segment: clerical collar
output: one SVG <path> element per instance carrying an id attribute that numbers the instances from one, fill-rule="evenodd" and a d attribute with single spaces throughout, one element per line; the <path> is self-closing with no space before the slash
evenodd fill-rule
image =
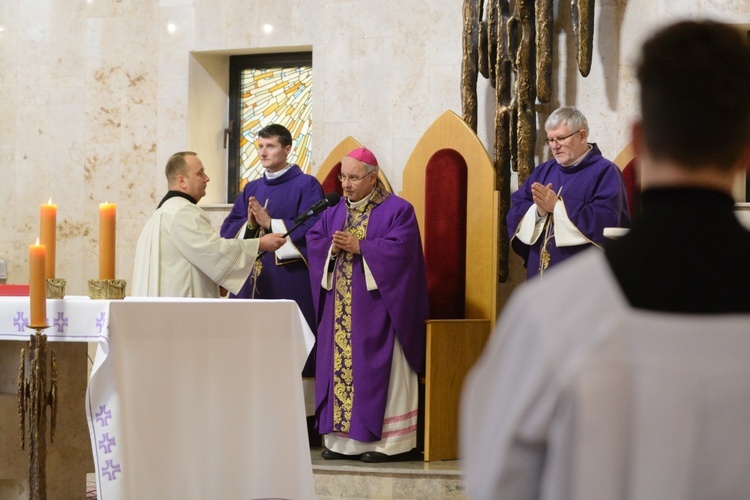
<path id="1" fill-rule="evenodd" d="M 573 167 L 579 165 L 588 154 L 592 151 L 593 147 L 591 144 L 587 144 L 588 148 L 585 152 L 569 165 L 565 165 L 562 167 L 566 168 Z"/>
<path id="2" fill-rule="evenodd" d="M 292 164 L 286 164 L 288 165 L 280 170 L 273 172 L 269 172 L 267 169 L 264 173 L 265 177 L 268 179 L 273 179 L 277 178 L 281 176 L 289 170 L 292 166 Z"/>
<path id="3" fill-rule="evenodd" d="M 367 204 L 375 191 L 375 189 L 373 189 L 367 196 L 360 200 L 356 202 L 354 202 L 350 201 L 347 197 L 346 202 L 348 207 L 356 209 L 361 207 Z"/>
<path id="4" fill-rule="evenodd" d="M 157 206 L 157 210 L 159 208 L 168 200 L 175 197 L 180 197 L 185 199 L 189 201 L 193 204 L 197 204 L 197 201 L 193 197 L 186 193 L 178 191 L 171 190 L 167 192 L 167 193 Z"/>

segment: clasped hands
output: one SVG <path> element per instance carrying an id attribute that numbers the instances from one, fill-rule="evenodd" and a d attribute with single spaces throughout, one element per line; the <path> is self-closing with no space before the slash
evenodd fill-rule
<path id="1" fill-rule="evenodd" d="M 254 196 L 250 196 L 248 200 L 248 220 L 251 226 L 260 226 L 266 229 L 270 230 L 271 222 L 271 217 L 266 207 L 262 206 Z"/>
<path id="2" fill-rule="evenodd" d="M 248 220 L 251 226 L 260 226 L 266 229 L 270 230 L 271 222 L 271 216 L 265 207 L 261 205 L 255 197 L 251 196 L 248 200 Z M 259 251 L 266 252 L 274 252 L 284 245 L 286 239 L 279 233 L 269 233 L 260 237 L 259 242 Z"/>
<path id="3" fill-rule="evenodd" d="M 558 200 L 558 195 L 552 190 L 553 186 L 550 182 L 546 186 L 538 182 L 533 182 L 531 186 L 531 192 L 533 200 L 537 207 L 537 211 L 540 216 L 544 216 L 554 211 L 554 207 Z"/>
<path id="4" fill-rule="evenodd" d="M 341 250 L 354 254 L 360 254 L 360 248 L 359 239 L 355 237 L 355 235 L 349 232 L 343 231 L 335 231 L 332 240 L 333 243 L 331 251 L 332 255 L 336 255 Z"/>

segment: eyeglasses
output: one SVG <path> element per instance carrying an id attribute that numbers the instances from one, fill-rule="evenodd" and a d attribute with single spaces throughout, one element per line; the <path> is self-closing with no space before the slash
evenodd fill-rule
<path id="1" fill-rule="evenodd" d="M 341 174 L 338 175 L 338 179 L 342 182 L 346 181 L 347 180 L 351 182 L 352 183 L 356 183 L 362 180 L 366 177 L 375 172 L 369 172 L 362 176 L 348 176 Z"/>
<path id="2" fill-rule="evenodd" d="M 568 135 L 563 137 L 551 138 L 546 138 L 544 141 L 546 145 L 550 145 L 552 143 L 559 144 L 563 142 L 565 140 L 582 131 L 584 129 L 580 129 Z"/>

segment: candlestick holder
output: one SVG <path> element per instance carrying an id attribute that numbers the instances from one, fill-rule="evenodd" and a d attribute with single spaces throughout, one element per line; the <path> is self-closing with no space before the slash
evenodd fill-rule
<path id="1" fill-rule="evenodd" d="M 92 279 L 88 281 L 89 295 L 90 299 L 105 299 L 112 300 L 123 299 L 125 296 L 126 280 L 114 279 Z"/>
<path id="2" fill-rule="evenodd" d="M 57 402 L 57 388 L 58 372 L 54 350 L 50 350 L 51 364 L 51 374 L 50 387 L 48 392 L 46 378 L 47 338 L 43 331 L 49 326 L 34 326 L 35 333 L 31 334 L 28 348 L 29 352 L 28 379 L 26 375 L 26 356 L 25 349 L 21 349 L 20 363 L 18 375 L 18 387 L 17 402 L 20 421 L 19 430 L 21 449 L 25 449 L 25 440 L 26 416 L 28 416 L 30 461 L 29 465 L 29 499 L 46 500 L 46 462 L 47 448 L 46 443 L 47 407 L 50 407 L 50 443 L 54 442 L 56 426 Z"/>
<path id="3" fill-rule="evenodd" d="M 46 299 L 63 299 L 65 295 L 66 280 L 59 278 L 48 278 L 46 281 Z"/>

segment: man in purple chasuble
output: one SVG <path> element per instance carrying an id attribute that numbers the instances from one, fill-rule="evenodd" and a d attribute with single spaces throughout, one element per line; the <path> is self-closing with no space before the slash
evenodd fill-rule
<path id="1" fill-rule="evenodd" d="M 221 227 L 220 236 L 227 238 L 253 238 L 268 232 L 285 233 L 295 226 L 294 218 L 323 198 L 322 187 L 315 177 L 303 173 L 298 165 L 288 163 L 287 158 L 292 146 L 292 136 L 288 129 L 278 124 L 272 124 L 262 129 L 258 134 L 258 151 L 261 162 L 265 170 L 262 178 L 247 183 Z M 287 238 L 287 242 L 278 251 L 263 254 L 256 263 L 254 270 L 240 291 L 229 297 L 267 299 L 295 299 L 314 335 L 316 331 L 316 325 L 306 258 L 307 248 L 305 233 L 317 220 L 317 216 L 313 216 L 296 228 Z M 314 377 L 314 350 L 303 371 L 303 376 Z"/>
<path id="2" fill-rule="evenodd" d="M 563 107 L 554 111 L 546 121 L 547 142 L 555 158 L 536 167 L 528 178 L 511 197 L 511 206 L 506 219 L 513 249 L 524 258 L 528 279 L 538 274 L 542 275 L 547 268 L 591 246 L 602 247 L 605 240 L 603 230 L 607 227 L 628 227 L 630 223 L 626 190 L 621 172 L 615 164 L 604 158 L 596 144 L 586 143 L 589 131 L 586 118 L 576 107 Z"/>
<path id="3" fill-rule="evenodd" d="M 418 399 L 418 374 L 423 371 L 425 351 L 425 321 L 428 316 L 428 299 L 425 267 L 419 230 L 413 207 L 405 200 L 387 192 L 378 180 L 377 160 L 369 150 L 359 147 L 342 159 L 340 177 L 346 199 L 324 212 L 318 222 L 307 234 L 310 275 L 318 323 L 316 382 L 316 414 L 319 432 L 323 434 L 325 447 L 321 455 L 327 459 L 357 459 L 367 462 L 380 462 L 415 458 Z"/>

